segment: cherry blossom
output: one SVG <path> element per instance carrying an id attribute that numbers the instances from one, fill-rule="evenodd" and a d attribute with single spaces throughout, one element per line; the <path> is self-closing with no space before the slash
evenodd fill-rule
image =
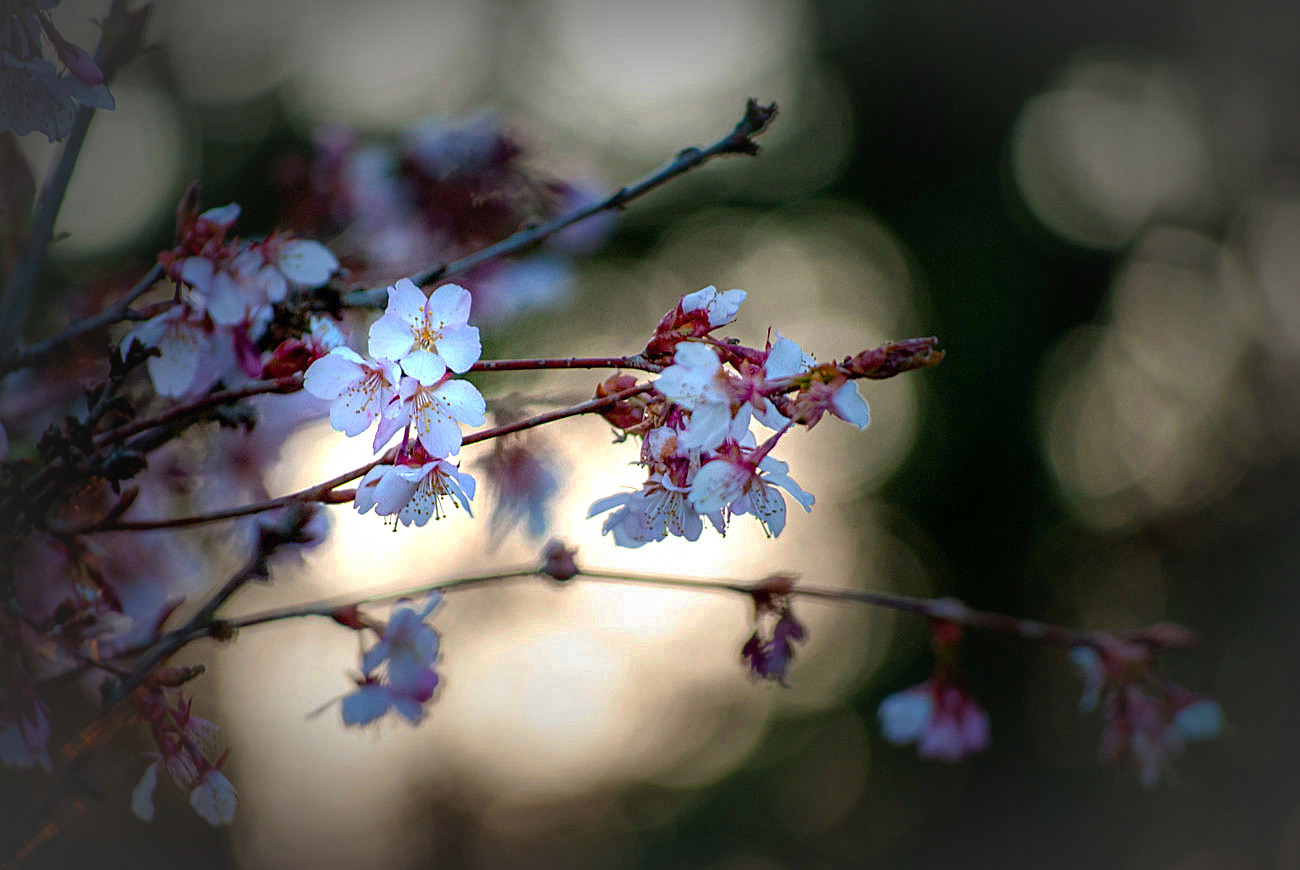
<path id="1" fill-rule="evenodd" d="M 664 475 L 652 473 L 640 491 L 616 494 L 598 500 L 591 505 L 588 514 L 589 519 L 607 511 L 613 511 L 602 526 L 604 535 L 612 532 L 616 545 L 635 549 L 649 542 L 663 540 L 670 534 L 692 541 L 698 540 L 703 528 L 700 512 L 690 505 L 688 488 L 678 486 Z M 713 520 L 720 528 L 721 517 Z"/>
<path id="2" fill-rule="evenodd" d="M 121 351 L 124 359 L 134 341 L 159 350 L 159 354 L 150 357 L 145 364 L 158 395 L 174 398 L 205 389 L 219 377 L 222 371 L 214 362 L 219 355 L 212 322 L 199 311 L 184 303 L 172 307 L 128 333 L 121 342 Z"/>
<path id="3" fill-rule="evenodd" d="M 305 372 L 303 384 L 305 390 L 318 398 L 331 400 L 330 419 L 332 427 L 350 437 L 360 434 L 379 418 L 397 394 L 400 372 L 396 363 L 383 359 L 373 361 L 364 359 L 350 348 L 338 346 L 313 363 Z"/>
<path id="4" fill-rule="evenodd" d="M 732 379 L 726 373 L 716 352 L 706 345 L 694 342 L 683 342 L 677 346 L 673 365 L 665 369 L 654 382 L 656 390 L 670 400 L 691 411 L 690 420 L 678 439 L 682 447 L 706 451 L 716 449 L 727 436 L 733 421 L 733 398 Z"/>
<path id="5" fill-rule="evenodd" d="M 884 738 L 897 745 L 915 743 L 920 757 L 954 762 L 987 748 L 990 739 L 988 716 L 960 686 L 953 682 L 936 678 L 888 696 L 879 704 L 878 713 Z"/>
<path id="6" fill-rule="evenodd" d="M 815 498 L 802 489 L 788 474 L 789 465 L 770 456 L 763 456 L 755 466 L 752 459 L 734 455 L 725 457 L 721 456 L 703 465 L 695 476 L 690 489 L 690 503 L 700 513 L 711 513 L 726 508 L 733 514 L 752 514 L 762 525 L 766 533 L 774 537 L 779 536 L 787 521 L 785 500 L 778 488 L 786 491 L 809 513 Z"/>
<path id="7" fill-rule="evenodd" d="M 447 372 L 464 373 L 479 359 L 481 348 L 478 328 L 467 324 L 471 303 L 470 292 L 455 284 L 443 285 L 428 297 L 407 278 L 388 288 L 389 301 L 386 311 L 369 330 L 370 352 L 373 356 L 391 359 L 401 364 L 404 372 L 426 387 L 436 384 Z"/>
<path id="8" fill-rule="evenodd" d="M 485 422 L 486 403 L 472 383 L 447 377 L 429 387 L 411 376 L 400 379 L 397 398 L 388 405 L 376 433 L 375 450 L 379 450 L 401 427 L 411 424 L 420 443 L 432 456 L 443 458 L 458 454 L 462 441 L 461 424 L 477 426 Z"/>
<path id="9" fill-rule="evenodd" d="M 424 526 L 431 517 L 439 519 L 448 514 L 442 502 L 447 498 L 470 514 L 470 503 L 475 493 L 476 483 L 473 477 L 444 459 L 431 457 L 419 450 L 420 456 L 411 457 L 412 464 L 380 465 L 370 470 L 360 481 L 354 503 L 356 509 L 364 514 L 373 507 L 380 516 L 394 516 L 404 525 Z"/>
<path id="10" fill-rule="evenodd" d="M 49 707 L 36 696 L 30 680 L 21 666 L 15 666 L 10 680 L 0 697 L 0 763 L 19 768 L 38 766 L 48 772 L 53 770 L 47 747 L 50 735 Z"/>

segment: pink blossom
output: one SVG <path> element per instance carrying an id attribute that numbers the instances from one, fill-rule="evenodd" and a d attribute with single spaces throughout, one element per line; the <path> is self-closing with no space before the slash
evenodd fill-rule
<path id="1" fill-rule="evenodd" d="M 35 693 L 27 673 L 19 666 L 15 666 L 9 684 L 0 695 L 0 763 L 20 768 L 29 768 L 38 765 L 47 772 L 53 771 L 47 748 L 50 735 L 49 708 Z"/>
<path id="2" fill-rule="evenodd" d="M 698 540 L 703 528 L 700 513 L 690 504 L 688 488 L 678 486 L 662 474 L 652 473 L 641 490 L 630 493 L 620 493 L 597 500 L 590 506 L 588 518 L 613 510 L 601 529 L 605 535 L 612 532 L 617 546 L 636 548 L 649 542 L 663 540 L 670 534 L 692 541 Z M 714 522 L 720 527 L 721 521 L 719 516 Z"/>
<path id="3" fill-rule="evenodd" d="M 478 328 L 467 324 L 471 303 L 470 293 L 462 287 L 452 284 L 441 286 L 429 298 L 408 279 L 402 279 L 388 289 L 389 302 L 385 313 L 370 327 L 370 355 L 394 360 L 401 364 L 404 372 L 426 387 L 436 384 L 448 370 L 464 374 L 482 354 Z"/>
<path id="4" fill-rule="evenodd" d="M 717 353 L 706 345 L 695 342 L 683 342 L 677 345 L 673 365 L 665 369 L 654 382 L 656 390 L 670 400 L 691 412 L 689 422 L 678 438 L 682 448 L 706 451 L 716 449 L 727 437 L 734 422 L 732 379 L 725 371 Z"/>
<path id="5" fill-rule="evenodd" d="M 413 602 L 399 602 L 383 631 L 379 642 L 364 654 L 362 661 L 362 676 L 357 682 L 357 688 L 342 699 L 342 716 L 345 725 L 367 725 L 393 709 L 413 724 L 421 722 L 440 680 L 434 669 L 440 649 L 439 634 L 426 622 L 442 600 L 441 592 L 433 590 L 417 605 Z M 375 673 L 383 666 L 382 678 Z"/>
<path id="6" fill-rule="evenodd" d="M 124 358 L 135 340 L 142 345 L 158 349 L 160 353 L 147 359 L 146 366 L 158 395 L 174 398 L 205 390 L 221 376 L 223 367 L 216 364 L 219 358 L 212 322 L 199 311 L 185 304 L 175 305 L 128 333 L 122 340 L 121 351 Z"/>
<path id="7" fill-rule="evenodd" d="M 952 682 L 940 679 L 933 679 L 888 696 L 881 703 L 878 710 L 883 736 L 896 745 L 916 743 L 920 757 L 954 762 L 987 748 L 989 741 L 989 717 L 962 688 Z"/>

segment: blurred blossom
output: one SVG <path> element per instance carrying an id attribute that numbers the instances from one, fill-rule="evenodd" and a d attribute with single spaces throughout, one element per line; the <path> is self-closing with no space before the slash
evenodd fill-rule
<path id="1" fill-rule="evenodd" d="M 34 131 L 44 133 L 50 142 L 61 139 L 70 132 L 78 104 L 103 109 L 114 109 L 115 102 L 104 83 L 103 73 L 84 50 L 68 41 L 55 26 L 49 11 L 59 0 L 12 0 L 0 16 L 0 132 L 9 131 L 21 136 Z M 66 73 L 60 76 L 55 64 L 44 58 L 44 41 L 48 41 L 56 57 L 65 67 Z"/>
<path id="2" fill-rule="evenodd" d="M 458 258 L 503 239 L 532 222 L 544 221 L 605 198 L 602 185 L 586 177 L 575 184 L 546 176 L 529 165 L 530 148 L 498 113 L 483 112 L 462 117 L 428 119 L 408 129 L 393 146 L 367 142 L 357 133 L 339 125 L 320 127 L 312 156 L 283 155 L 274 176 L 284 198 L 283 216 L 287 224 L 306 234 L 337 235 L 335 243 L 357 284 L 382 284 Z M 473 294 L 476 319 L 482 323 L 501 322 L 530 309 L 552 308 L 568 299 L 575 283 L 570 255 L 591 253 L 607 237 L 615 217 L 604 214 L 583 221 L 548 240 L 543 252 L 485 263 L 456 278 Z"/>

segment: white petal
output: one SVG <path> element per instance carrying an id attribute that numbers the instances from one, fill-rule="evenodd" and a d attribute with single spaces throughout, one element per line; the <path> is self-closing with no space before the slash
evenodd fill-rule
<path id="1" fill-rule="evenodd" d="M 341 711 L 344 724 L 350 726 L 361 726 L 366 725 L 383 716 L 392 704 L 386 689 L 377 683 L 358 687 L 356 691 L 344 696 L 341 703 Z"/>
<path id="2" fill-rule="evenodd" d="M 760 485 L 752 488 L 750 494 L 751 507 L 754 514 L 762 523 L 768 534 L 774 537 L 778 537 L 784 529 L 786 521 L 786 507 L 784 499 L 775 486 L 766 486 Z"/>
<path id="3" fill-rule="evenodd" d="M 746 484 L 752 476 L 748 470 L 724 459 L 716 459 L 705 464 L 696 475 L 692 484 L 690 495 L 690 503 L 698 513 L 708 513 L 725 508 L 737 499 L 742 493 Z"/>
<path id="4" fill-rule="evenodd" d="M 375 506 L 375 488 L 378 482 L 391 466 L 381 465 L 373 468 L 367 472 L 358 485 L 356 494 L 354 498 L 354 507 L 363 515 Z"/>
<path id="5" fill-rule="evenodd" d="M 273 303 L 283 301 L 287 295 L 288 285 L 285 275 L 279 269 L 272 265 L 266 265 L 259 270 L 256 275 L 255 283 L 267 300 Z"/>
<path id="6" fill-rule="evenodd" d="M 231 274 L 223 270 L 214 275 L 209 291 L 205 296 L 207 312 L 216 323 L 223 325 L 234 325 L 244 320 L 247 310 L 247 299 L 244 290 Z"/>
<path id="7" fill-rule="evenodd" d="M 186 324 L 180 324 L 168 329 L 159 342 L 160 356 L 151 357 L 147 362 L 147 368 L 156 390 L 160 395 L 173 398 L 183 395 L 195 381 L 201 358 L 200 345 L 206 346 L 207 342 L 200 339 L 196 329 Z"/>
<path id="8" fill-rule="evenodd" d="M 181 267 L 181 280 L 200 292 L 206 293 L 209 289 L 215 270 L 213 262 L 206 257 L 192 256 L 184 260 Z"/>
<path id="9" fill-rule="evenodd" d="M 769 379 L 778 379 L 792 376 L 803 370 L 803 351 L 795 342 L 777 333 L 777 340 L 773 345 L 764 366 L 764 376 Z"/>
<path id="10" fill-rule="evenodd" d="M 239 204 L 231 203 L 225 206 L 213 208 L 200 214 L 200 218 L 214 224 L 228 228 L 234 224 L 238 218 L 241 210 Z"/>
<path id="11" fill-rule="evenodd" d="M 832 409 L 835 415 L 860 429 L 866 428 L 870 421 L 869 408 L 867 403 L 860 395 L 856 383 L 852 382 L 846 382 L 836 392 L 832 398 Z"/>
<path id="12" fill-rule="evenodd" d="M 394 360 L 399 360 L 410 351 L 414 343 L 414 337 L 409 325 L 399 314 L 389 312 L 382 316 L 371 325 L 368 335 L 369 341 L 369 353 L 372 357 Z M 390 289 L 390 299 L 392 294 Z"/>
<path id="13" fill-rule="evenodd" d="M 468 326 L 445 329 L 442 336 L 435 344 L 437 352 L 443 359 L 450 370 L 458 374 L 463 374 L 480 358 L 482 351 L 478 327 Z"/>
<path id="14" fill-rule="evenodd" d="M 133 813 L 143 821 L 150 821 L 154 818 L 155 809 L 153 801 L 153 795 L 157 782 L 160 762 L 155 761 L 147 767 L 139 782 L 133 790 L 131 805 Z"/>
<path id="15" fill-rule="evenodd" d="M 334 255 L 323 245 L 315 241 L 295 239 L 288 242 L 282 246 L 276 263 L 285 278 L 297 285 L 308 288 L 318 287 L 326 283 L 339 264 Z"/>
<path id="16" fill-rule="evenodd" d="M 226 777 L 217 770 L 209 770 L 191 794 L 190 803 L 194 810 L 213 827 L 229 823 L 233 820 L 237 804 L 237 795 L 232 785 Z"/>
<path id="17" fill-rule="evenodd" d="M 435 353 L 425 350 L 416 350 L 401 357 L 401 365 L 406 374 L 415 379 L 425 386 L 433 386 L 446 373 L 447 367 L 442 357 Z"/>
<path id="18" fill-rule="evenodd" d="M 395 316 L 411 327 L 422 328 L 425 321 L 425 307 L 428 300 L 423 291 L 407 278 L 402 278 L 388 289 L 389 301 L 385 311 L 385 316 Z M 373 349 L 371 355 L 376 355 Z"/>
<path id="19" fill-rule="evenodd" d="M 1204 740 L 1218 737 L 1222 730 L 1224 718 L 1220 704 L 1210 699 L 1202 699 L 1184 707 L 1175 714 L 1173 724 L 1182 738 L 1189 740 Z"/>
<path id="20" fill-rule="evenodd" d="M 418 486 L 418 482 L 408 480 L 394 468 L 380 480 L 375 489 L 376 510 L 379 515 L 390 515 L 395 514 L 405 507 L 415 493 Z"/>
<path id="21" fill-rule="evenodd" d="M 363 373 L 361 357 L 349 348 L 337 347 L 328 354 L 312 363 L 304 374 L 304 390 L 321 399 L 336 399 L 347 389 L 361 379 Z"/>
<path id="22" fill-rule="evenodd" d="M 678 443 L 682 448 L 709 451 L 718 447 L 728 435 L 732 422 L 729 406 L 715 403 L 701 403 L 693 410 L 688 426 L 679 436 Z"/>
<path id="23" fill-rule="evenodd" d="M 437 388 L 437 396 L 446 406 L 451 415 L 457 420 L 467 425 L 478 426 L 484 424 L 486 405 L 482 395 L 468 380 L 453 379 L 446 382 Z"/>
<path id="24" fill-rule="evenodd" d="M 470 293 L 465 288 L 455 284 L 448 284 L 437 288 L 429 298 L 425 309 L 430 319 L 437 328 L 445 325 L 458 326 L 466 324 L 470 313 L 472 298 Z"/>
<path id="25" fill-rule="evenodd" d="M 599 514 L 613 509 L 617 507 L 625 506 L 634 495 L 630 493 L 620 493 L 604 497 L 592 503 L 586 518 L 592 518 Z"/>

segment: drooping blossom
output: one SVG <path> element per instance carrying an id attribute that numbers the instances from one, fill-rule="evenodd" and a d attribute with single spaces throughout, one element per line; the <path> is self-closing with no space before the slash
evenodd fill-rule
<path id="1" fill-rule="evenodd" d="M 52 143 L 71 131 L 78 104 L 107 110 L 114 109 L 114 101 L 105 84 L 103 73 L 88 53 L 62 36 L 46 10 L 55 4 L 34 0 L 19 0 L 8 4 L 0 17 L 0 132 L 10 131 L 19 136 L 35 131 L 43 132 Z M 41 35 L 48 40 L 68 73 L 60 76 L 54 63 L 45 59 Z"/>
<path id="2" fill-rule="evenodd" d="M 726 437 L 733 424 L 733 393 L 730 376 L 726 372 L 716 352 L 706 345 L 695 342 L 683 342 L 677 346 L 674 358 L 674 364 L 663 371 L 655 381 L 656 390 L 670 400 L 691 412 L 688 424 L 679 436 L 679 443 L 684 448 L 706 451 L 716 449 Z"/>
<path id="3" fill-rule="evenodd" d="M 988 716 L 958 683 L 941 679 L 932 679 L 886 697 L 877 709 L 884 738 L 897 745 L 915 743 L 920 757 L 953 762 L 988 748 L 990 736 Z"/>
<path id="4" fill-rule="evenodd" d="M 517 436 L 497 439 L 490 453 L 472 466 L 482 473 L 489 487 L 491 496 L 489 523 L 490 539 L 498 540 L 513 527 L 521 526 L 530 537 L 539 538 L 545 534 L 550 524 L 551 502 L 560 490 L 560 471 L 557 462 L 543 443 Z M 499 410 L 494 412 L 499 420 Z"/>
<path id="5" fill-rule="evenodd" d="M 1104 762 L 1113 764 L 1131 755 L 1143 786 L 1153 787 L 1172 766 L 1172 760 L 1183 753 L 1186 743 L 1213 739 L 1221 733 L 1225 716 L 1216 701 L 1159 678 L 1153 673 L 1152 652 L 1148 646 L 1114 640 L 1093 646 L 1072 648 L 1069 655 L 1085 681 L 1080 706 L 1085 712 L 1101 706 L 1105 720 L 1099 753 Z"/>
<path id="6" fill-rule="evenodd" d="M 38 766 L 50 773 L 53 768 L 48 752 L 50 733 L 49 708 L 36 694 L 29 678 L 21 666 L 14 662 L 8 683 L 0 694 L 0 763 L 13 767 L 24 768 Z"/>
<path id="7" fill-rule="evenodd" d="M 810 512 L 815 497 L 802 489 L 788 474 L 789 465 L 770 456 L 763 456 L 756 465 L 742 454 L 716 458 L 701 467 L 690 488 L 690 503 L 700 513 L 709 513 L 726 509 L 732 514 L 751 514 L 760 522 L 766 533 L 774 537 L 779 536 L 786 523 L 786 503 L 780 489 L 789 493 L 806 512 Z"/>
<path id="8" fill-rule="evenodd" d="M 588 518 L 611 511 L 602 528 L 604 535 L 612 532 L 616 545 L 635 549 L 649 542 L 664 540 L 669 534 L 692 541 L 698 540 L 703 528 L 700 512 L 689 503 L 689 489 L 674 484 L 668 477 L 652 473 L 641 489 L 630 493 L 620 493 L 599 499 L 590 506 Z"/>
<path id="9" fill-rule="evenodd" d="M 372 508 L 381 516 L 393 516 L 404 525 L 424 526 L 431 517 L 439 520 L 448 513 L 443 501 L 450 499 L 453 506 L 458 505 L 471 515 L 470 502 L 474 496 L 476 485 L 474 478 L 446 460 L 431 456 L 417 446 L 404 460 L 404 464 L 375 466 L 363 477 L 357 489 L 354 505 L 359 512 L 364 514 Z"/>
<path id="10" fill-rule="evenodd" d="M 200 817 L 215 827 L 233 822 L 238 800 L 236 790 L 221 770 L 229 753 L 224 754 L 214 762 L 208 759 L 205 748 L 214 742 L 218 729 L 212 722 L 193 715 L 190 702 L 180 697 L 178 688 L 161 685 L 149 685 L 133 693 L 131 700 L 136 712 L 148 727 L 157 747 L 153 762 L 147 767 L 132 794 L 132 810 L 141 820 L 150 821 L 154 814 L 153 794 L 157 783 L 159 767 L 166 770 L 176 787 L 188 792 L 191 806 Z"/>
<path id="11" fill-rule="evenodd" d="M 363 655 L 361 666 L 362 673 L 355 690 L 342 698 L 342 718 L 346 725 L 365 726 L 393 710 L 413 724 L 418 724 L 426 714 L 426 706 L 432 698 L 440 680 L 434 669 L 439 653 L 439 634 L 427 622 L 441 601 L 441 593 L 434 590 L 418 603 L 408 601 L 398 602 L 378 642 Z"/>
<path id="12" fill-rule="evenodd" d="M 455 284 L 443 285 L 428 297 L 410 280 L 404 278 L 388 289 L 389 302 L 384 314 L 371 326 L 369 334 L 370 353 L 376 357 L 391 359 L 399 363 L 405 373 L 425 386 L 434 386 L 448 372 L 465 373 L 482 354 L 478 328 L 467 324 L 471 303 L 470 292 Z"/>

